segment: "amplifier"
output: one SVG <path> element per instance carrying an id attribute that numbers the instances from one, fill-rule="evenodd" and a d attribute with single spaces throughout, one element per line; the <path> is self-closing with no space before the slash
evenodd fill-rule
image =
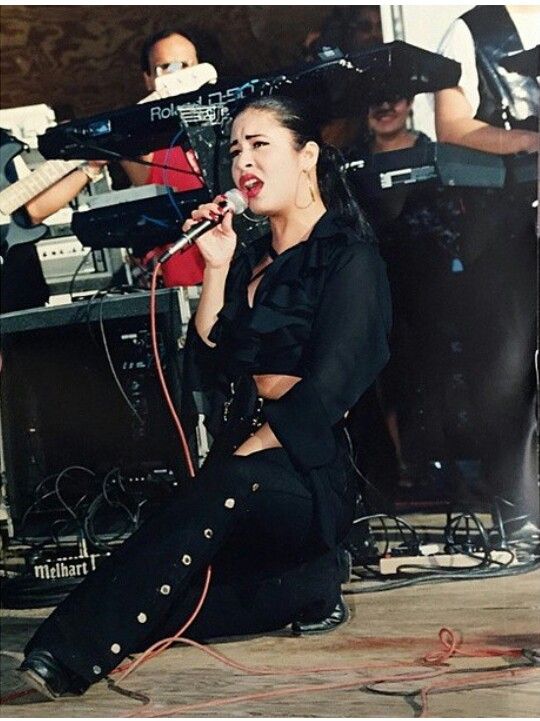
<path id="1" fill-rule="evenodd" d="M 112 285 L 122 286 L 128 282 L 128 278 L 121 249 L 105 249 L 93 250 L 82 245 L 76 236 L 71 235 L 43 239 L 37 243 L 37 250 L 43 273 L 52 296 L 70 293 L 77 293 L 95 291 Z"/>
<path id="2" fill-rule="evenodd" d="M 108 539 L 134 527 L 140 504 L 147 499 L 159 502 L 186 479 L 187 473 L 178 436 L 158 382 L 151 345 L 148 311 L 149 293 L 135 290 L 128 294 L 107 296 L 60 306 L 8 313 L 2 316 L 3 361 L 1 405 L 7 498 L 15 538 L 51 538 L 51 528 L 65 539 L 79 532 L 85 510 L 94 497 L 103 496 L 106 502 L 92 508 L 92 528 L 100 538 Z M 180 406 L 182 371 L 182 349 L 190 310 L 185 290 L 165 289 L 157 292 L 158 347 L 174 405 Z M 131 511 L 124 513 L 117 500 Z"/>

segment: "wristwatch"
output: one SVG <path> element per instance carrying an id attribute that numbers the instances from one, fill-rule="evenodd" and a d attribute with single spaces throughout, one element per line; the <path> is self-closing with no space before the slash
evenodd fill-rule
<path id="1" fill-rule="evenodd" d="M 79 168 L 88 178 L 91 182 L 95 182 L 103 177 L 103 172 L 102 168 L 98 167 L 91 166 L 90 164 L 86 163 Z"/>

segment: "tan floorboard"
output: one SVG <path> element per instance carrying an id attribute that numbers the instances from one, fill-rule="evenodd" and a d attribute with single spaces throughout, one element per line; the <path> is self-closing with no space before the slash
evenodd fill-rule
<path id="1" fill-rule="evenodd" d="M 443 625 L 461 632 L 467 644 L 523 648 L 540 646 L 540 575 L 539 571 L 519 576 L 422 586 L 364 595 L 346 596 L 353 612 L 351 621 L 339 630 L 324 636 L 292 639 L 286 632 L 216 644 L 214 648 L 240 662 L 252 666 L 290 667 L 385 664 L 414 660 L 438 646 L 438 632 Z M 321 672 L 307 676 L 254 676 L 226 667 L 194 648 L 174 647 L 136 672 L 122 685 L 150 696 L 154 710 L 192 717 L 413 717 L 418 714 L 418 696 L 380 695 L 365 689 L 363 674 Z M 540 667 L 536 667 L 533 677 L 526 683 L 439 693 L 429 695 L 429 714 L 441 717 L 540 717 Z M 1 718 L 56 717 L 114 717 L 144 709 L 141 703 L 114 693 L 102 681 L 81 698 L 69 698 L 54 702 L 42 701 L 32 692 L 0 706 Z M 2 696 L 24 689 L 15 669 L 21 657 L 22 647 L 46 611 L 6 611 L 2 611 Z M 348 690 L 303 690 L 294 695 L 264 700 L 258 699 L 180 712 L 177 706 L 281 689 L 291 685 L 310 686 L 349 681 L 356 686 Z M 470 672 L 466 678 L 479 680 L 485 670 L 527 665 L 525 658 L 460 658 L 451 661 L 451 669 Z M 393 691 L 417 690 L 428 682 L 417 681 L 392 686 Z M 385 669 L 371 669 L 370 674 L 402 672 L 396 666 Z"/>

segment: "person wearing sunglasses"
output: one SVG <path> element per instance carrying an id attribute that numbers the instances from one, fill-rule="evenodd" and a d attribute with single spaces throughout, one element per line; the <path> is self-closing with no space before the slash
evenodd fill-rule
<path id="1" fill-rule="evenodd" d="M 180 142 L 173 147 L 158 149 L 140 158 L 148 163 L 156 163 L 152 166 L 123 160 L 122 166 L 132 184 L 136 186 L 149 184 L 168 185 L 176 191 L 191 191 L 203 187 L 203 183 L 195 156 L 191 149 L 184 149 Z M 199 64 L 198 51 L 191 34 L 185 30 L 165 28 L 145 39 L 142 45 L 140 56 L 140 62 L 145 89 L 150 93 L 156 90 L 156 82 L 161 77 L 180 70 L 193 67 Z M 175 256 L 163 267 L 163 282 L 165 286 L 188 286 L 202 283 L 204 264 L 197 247 L 194 245 L 180 256 Z M 136 264 L 147 270 L 151 268 L 155 257 L 163 252 L 164 248 L 158 247 L 147 252 Z"/>

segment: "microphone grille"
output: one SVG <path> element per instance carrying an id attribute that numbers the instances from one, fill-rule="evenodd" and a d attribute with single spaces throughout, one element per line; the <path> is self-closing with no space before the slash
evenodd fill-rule
<path id="1" fill-rule="evenodd" d="M 234 214 L 236 215 L 240 214 L 246 210 L 248 206 L 248 203 L 245 195 L 237 188 L 234 188 L 224 193 L 224 195 Z"/>

